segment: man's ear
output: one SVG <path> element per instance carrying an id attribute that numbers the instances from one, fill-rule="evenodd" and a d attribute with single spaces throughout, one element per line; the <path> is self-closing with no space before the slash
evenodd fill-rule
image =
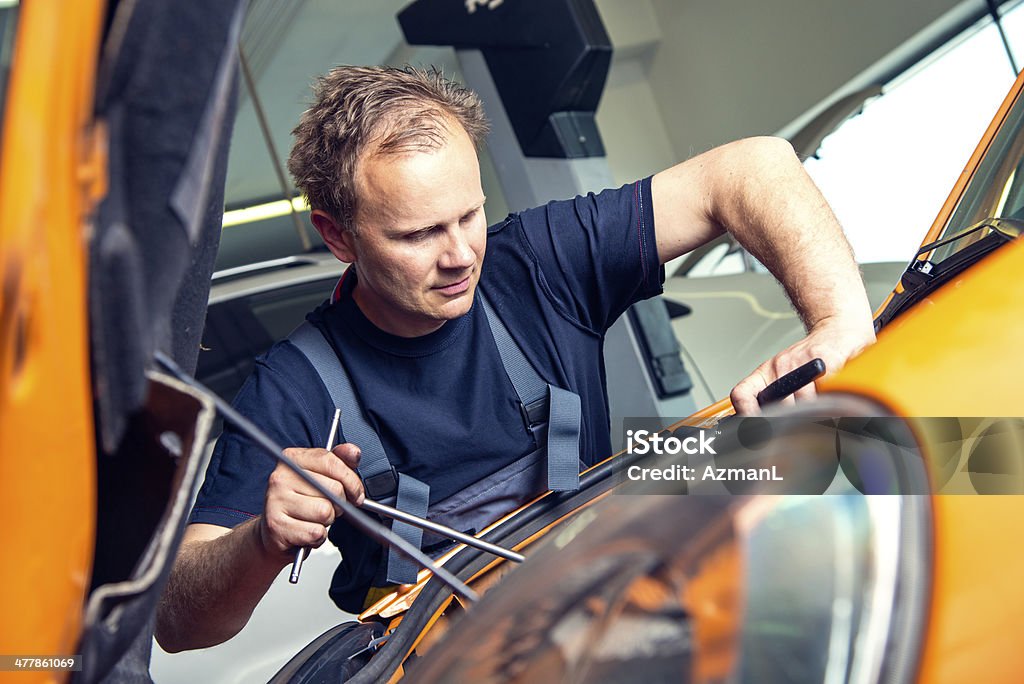
<path id="1" fill-rule="evenodd" d="M 322 210 L 316 209 L 311 211 L 310 218 L 314 226 L 328 248 L 340 261 L 347 263 L 355 263 L 357 259 L 352 233 L 339 224 L 334 218 Z"/>

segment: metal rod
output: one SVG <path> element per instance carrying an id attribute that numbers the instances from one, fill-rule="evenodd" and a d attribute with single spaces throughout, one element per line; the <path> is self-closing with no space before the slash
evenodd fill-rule
<path id="1" fill-rule="evenodd" d="M 297 584 L 299 579 L 303 562 L 309 551 L 307 548 L 301 546 L 297 548 L 289 579 L 290 584 Z M 341 410 L 336 408 L 325 449 L 330 452 L 333 448 L 339 422 Z"/>
<path id="2" fill-rule="evenodd" d="M 174 361 L 160 350 L 154 353 L 155 361 L 180 381 L 198 390 L 207 398 L 212 401 L 225 420 L 233 424 L 271 457 L 287 465 L 301 478 L 341 510 L 351 523 L 383 546 L 394 547 L 425 569 L 429 570 L 455 593 L 469 601 L 476 603 L 478 595 L 449 571 L 433 562 L 428 556 L 385 526 L 374 520 L 345 498 L 337 496 L 283 453 L 283 448 L 271 439 L 253 423 L 238 412 L 219 396 L 180 368 Z"/>
<path id="3" fill-rule="evenodd" d="M 365 510 L 403 522 L 407 523 L 425 530 L 433 532 L 475 548 L 515 562 L 520 563 L 525 560 L 523 555 L 440 524 L 399 510 L 372 500 L 366 499 L 359 507 Z"/>
<path id="4" fill-rule="evenodd" d="M 240 43 L 238 49 L 241 69 L 263 136 L 264 140 L 269 152 L 274 170 L 280 185 L 283 197 L 289 202 L 290 214 L 304 251 L 309 252 L 312 248 L 312 243 L 298 214 L 294 207 L 292 194 L 285 177 L 281 163 L 272 139 L 271 131 L 255 87 L 255 83 L 248 65 L 248 61 L 242 48 Z"/>

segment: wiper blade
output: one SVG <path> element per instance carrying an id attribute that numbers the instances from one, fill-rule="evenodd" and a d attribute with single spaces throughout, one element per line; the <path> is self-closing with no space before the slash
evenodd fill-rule
<path id="1" fill-rule="evenodd" d="M 924 245 L 915 255 L 915 260 L 939 247 L 952 243 L 986 228 L 1004 237 L 1007 241 L 1015 239 L 1024 231 L 1024 221 L 1013 218 L 1007 218 L 989 217 L 975 224 L 952 236 Z"/>
<path id="2" fill-rule="evenodd" d="M 879 314 L 874 323 L 876 333 L 915 303 L 994 250 L 1018 238 L 1024 230 L 1024 219 L 989 217 L 952 236 L 929 243 L 920 248 L 900 279 L 903 290 L 893 295 L 887 307 Z M 950 254 L 938 261 L 934 261 L 924 258 L 938 248 L 955 242 L 986 229 L 990 231 L 971 244 Z"/>

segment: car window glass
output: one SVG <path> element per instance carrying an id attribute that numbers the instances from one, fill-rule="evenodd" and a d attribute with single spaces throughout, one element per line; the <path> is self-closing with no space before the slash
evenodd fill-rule
<path id="1" fill-rule="evenodd" d="M 17 0 L 0 0 L 0 110 L 2 112 L 6 98 L 6 92 L 13 56 L 14 44 L 19 6 Z"/>
<path id="2" fill-rule="evenodd" d="M 252 296 L 250 302 L 253 313 L 272 339 L 276 341 L 285 337 L 304 320 L 305 314 L 313 309 L 330 296 L 336 280 L 332 279 L 303 284 L 290 287 L 284 290 L 271 291 Z"/>
<path id="3" fill-rule="evenodd" d="M 984 158 L 973 175 L 948 223 L 938 239 L 947 239 L 989 218 L 1004 218 L 1024 220 L 1022 209 L 1022 181 L 1020 174 L 1024 161 L 1024 108 L 1019 98 L 1008 114 L 1003 125 L 991 143 Z M 989 231 L 982 229 L 938 248 L 932 256 L 932 260 L 938 262 L 983 238 Z"/>
<path id="4" fill-rule="evenodd" d="M 197 369 L 197 378 L 227 400 L 232 400 L 252 368 L 254 357 L 266 351 L 275 342 L 285 337 L 304 320 L 305 314 L 327 298 L 333 290 L 336 277 L 282 287 L 218 302 L 209 307 Z"/>

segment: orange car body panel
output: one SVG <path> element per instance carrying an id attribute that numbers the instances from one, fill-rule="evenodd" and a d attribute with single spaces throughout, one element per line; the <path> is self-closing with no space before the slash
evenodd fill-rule
<path id="1" fill-rule="evenodd" d="M 902 416 L 1024 416 L 1024 399 L 1019 352 L 1024 346 L 1024 317 L 1008 315 L 1024 303 L 1024 243 L 1010 244 L 971 268 L 968 277 L 941 290 L 880 333 L 880 343 L 849 363 L 841 373 L 823 383 L 823 390 L 852 392 L 875 399 Z M 934 543 L 932 598 L 919 681 L 950 683 L 982 678 L 987 682 L 1020 682 L 1024 670 L 1020 617 L 1024 612 L 1024 555 L 1018 541 L 1024 537 L 1024 495 L 951 495 L 933 495 Z"/>
<path id="2" fill-rule="evenodd" d="M 104 187 L 103 145 L 91 126 L 95 72 L 104 3 L 93 1 L 34 0 L 19 7 L 13 62 L 7 91 L 0 166 L 0 280 L 0 520 L 4 520 L 0 567 L 0 654 L 62 655 L 73 654 L 80 636 L 83 605 L 91 570 L 95 529 L 95 462 L 88 347 L 86 218 Z M 52 681 L 57 673 L 37 672 L 16 674 L 19 682 Z"/>
<path id="3" fill-rule="evenodd" d="M 887 326 L 879 335 L 879 342 L 847 365 L 842 372 L 819 383 L 820 391 L 850 392 L 870 397 L 903 416 L 1024 417 L 1020 350 L 1024 348 L 1024 317 L 1020 313 L 1024 297 L 1024 244 L 1018 241 L 992 254 Z M 934 533 L 932 597 L 918 680 L 942 684 L 982 679 L 987 682 L 1020 682 L 1024 673 L 1021 618 L 1024 613 L 1024 555 L 1018 541 L 1024 537 L 1024 495 L 939 495 L 932 496 Z M 980 160 L 1024 86 L 1023 74 L 1008 94 L 922 244 L 936 240 L 950 218 Z"/>

